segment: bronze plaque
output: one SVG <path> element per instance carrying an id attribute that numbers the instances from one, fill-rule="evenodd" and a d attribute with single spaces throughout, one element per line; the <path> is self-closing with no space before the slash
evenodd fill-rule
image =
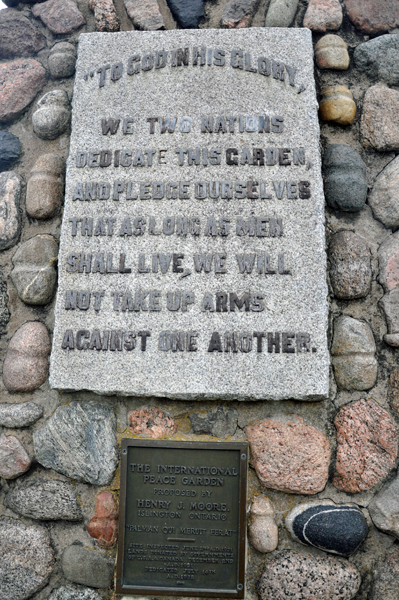
<path id="1" fill-rule="evenodd" d="M 244 443 L 183 442 L 122 439 L 120 515 L 117 578 L 116 592 L 122 594 L 138 594 L 243 598 L 244 591 L 246 522 L 246 488 L 248 457 L 248 446 Z"/>

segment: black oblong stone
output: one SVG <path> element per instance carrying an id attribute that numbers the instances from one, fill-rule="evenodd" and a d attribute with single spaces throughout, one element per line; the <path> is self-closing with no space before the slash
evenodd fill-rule
<path id="1" fill-rule="evenodd" d="M 20 157 L 22 149 L 21 143 L 19 139 L 8 131 L 0 131 L 0 171 L 5 171 Z"/>
<path id="2" fill-rule="evenodd" d="M 325 551 L 335 553 L 344 556 L 348 556 L 356 551 L 367 535 L 368 530 L 366 520 L 360 510 L 354 506 L 346 505 L 337 506 L 333 505 L 316 505 L 306 509 L 301 513 L 295 517 L 292 526 L 293 532 L 300 541 L 305 544 L 311 545 Z"/>
<path id="3" fill-rule="evenodd" d="M 180 27 L 185 29 L 190 28 L 198 28 L 199 22 L 205 18 L 204 4 L 204 0 L 167 0 L 167 4 L 168 4 L 173 16 Z"/>
<path id="4" fill-rule="evenodd" d="M 333 209 L 351 212 L 358 212 L 363 208 L 366 201 L 368 188 L 366 177 L 366 166 L 357 151 L 348 145 L 344 144 L 332 144 L 326 148 L 323 162 L 324 184 L 324 190 L 327 203 Z"/>

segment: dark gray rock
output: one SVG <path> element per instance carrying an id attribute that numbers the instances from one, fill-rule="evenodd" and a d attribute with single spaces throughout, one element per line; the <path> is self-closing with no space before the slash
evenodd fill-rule
<path id="1" fill-rule="evenodd" d="M 371 260 L 370 250 L 363 239 L 351 231 L 340 231 L 333 236 L 329 245 L 328 254 L 330 263 L 330 267 L 329 271 L 331 284 L 336 297 L 342 299 L 353 299 L 365 297 L 369 293 L 372 275 L 370 258 Z"/>
<path id="2" fill-rule="evenodd" d="M 0 11 L 0 58 L 10 59 L 15 57 L 30 56 L 35 54 L 46 46 L 46 39 L 38 30 L 29 19 L 18 11 L 10 8 Z"/>
<path id="3" fill-rule="evenodd" d="M 25 517 L 41 520 L 56 520 L 79 521 L 83 518 L 73 487 L 68 483 L 57 480 L 31 479 L 26 479 L 15 486 L 6 496 L 4 502 L 6 506 L 15 512 Z"/>
<path id="4" fill-rule="evenodd" d="M 8 518 L 0 518 L 0 600 L 26 600 L 45 586 L 52 572 L 54 560 L 47 528 L 41 525 L 25 525 L 18 521 Z"/>
<path id="5" fill-rule="evenodd" d="M 8 306 L 8 302 L 9 300 L 8 295 L 7 286 L 6 282 L 0 279 L 0 334 L 5 333 L 8 323 L 10 319 L 10 314 Z"/>
<path id="6" fill-rule="evenodd" d="M 368 76 L 377 78 L 380 81 L 384 81 L 390 85 L 399 85 L 399 34 L 386 34 L 356 46 L 354 57 L 355 66 L 360 70 L 366 72 Z"/>
<path id="7" fill-rule="evenodd" d="M 222 28 L 238 28 L 249 27 L 251 24 L 256 11 L 259 5 L 260 0 L 230 0 L 225 7 L 223 11 L 220 24 Z"/>
<path id="8" fill-rule="evenodd" d="M 43 415 L 44 411 L 43 407 L 39 406 L 33 402 L 28 402 L 20 404 L 0 404 L 0 425 L 9 428 L 20 428 L 29 426 L 33 424 Z"/>
<path id="9" fill-rule="evenodd" d="M 193 432 L 197 434 L 208 434 L 217 437 L 224 437 L 234 435 L 237 425 L 238 414 L 236 408 L 226 408 L 219 406 L 213 408 L 204 415 L 196 412 L 189 416 Z"/>
<path id="10" fill-rule="evenodd" d="M 331 208 L 351 212 L 356 212 L 362 209 L 366 201 L 367 193 L 366 166 L 357 151 L 345 144 L 333 144 L 327 147 L 324 157 L 323 165 L 324 177 L 324 189 L 327 203 Z"/>
<path id="11" fill-rule="evenodd" d="M 27 304 L 34 305 L 44 305 L 51 301 L 55 293 L 57 280 L 56 266 L 58 255 L 58 244 L 52 236 L 44 234 L 45 235 L 38 235 L 21 244 L 12 258 L 14 268 L 11 274 L 11 278 L 17 290 L 18 296 L 21 300 Z"/>
<path id="12" fill-rule="evenodd" d="M 358 590 L 361 582 L 360 574 L 355 567 L 345 560 L 331 557 L 319 557 L 300 554 L 291 550 L 285 550 L 274 555 L 272 560 L 267 562 L 257 583 L 257 590 L 260 600 L 311 600 L 349 600 L 354 597 Z"/>
<path id="13" fill-rule="evenodd" d="M 116 420 L 113 409 L 96 403 L 89 403 L 71 402 L 70 404 L 59 407 L 41 429 L 35 431 L 33 435 L 34 448 L 37 461 L 45 467 L 53 469 L 73 479 L 90 483 L 96 485 L 106 485 L 111 482 L 117 465 Z"/>
<path id="14" fill-rule="evenodd" d="M 324 501 L 312 502 L 297 505 L 286 517 L 285 524 L 293 539 L 306 545 L 310 545 L 322 550 L 347 557 L 354 553 L 364 541 L 368 532 L 367 521 L 357 506 L 353 504 L 336 505 L 333 501 L 325 500 Z"/>
<path id="15" fill-rule="evenodd" d="M 54 45 L 50 52 L 48 63 L 51 76 L 56 79 L 68 77 L 72 76 L 75 72 L 76 58 L 76 51 L 75 46 L 67 42 L 59 42 Z"/>
<path id="16" fill-rule="evenodd" d="M 19 159 L 22 151 L 21 143 L 19 139 L 8 131 L 0 131 L 0 171 L 6 170 L 14 163 Z"/>
<path id="17" fill-rule="evenodd" d="M 102 600 L 101 596 L 94 590 L 86 587 L 70 584 L 69 585 L 63 586 L 52 592 L 52 593 L 47 600 Z"/>
<path id="18" fill-rule="evenodd" d="M 38 107 L 32 116 L 32 122 L 34 131 L 41 139 L 50 140 L 54 140 L 62 134 L 69 128 L 71 116 L 70 104 L 68 94 L 63 90 L 52 90 L 44 95 L 38 102 Z"/>
<path id="19" fill-rule="evenodd" d="M 62 569 L 65 577 L 72 582 L 96 588 L 108 588 L 111 584 L 113 573 L 113 563 L 107 559 L 97 551 L 88 549 L 78 545 L 72 545 L 65 549 L 62 558 Z"/>
<path id="20" fill-rule="evenodd" d="M 299 0 L 271 0 L 266 16 L 265 25 L 267 27 L 289 27 L 293 22 L 298 6 Z"/>
<path id="21" fill-rule="evenodd" d="M 399 550 L 396 546 L 394 549 L 387 553 L 383 559 L 379 563 L 373 574 L 373 581 L 368 599 L 371 600 L 399 600 L 399 594 L 398 582 L 399 578 Z"/>
<path id="22" fill-rule="evenodd" d="M 11 171 L 9 172 L 4 172 L 0 174 L 0 250 L 4 250 L 9 248 L 14 245 L 18 241 L 20 233 L 20 215 L 19 211 L 21 192 L 21 178 L 15 173 Z"/>
<path id="23" fill-rule="evenodd" d="M 198 28 L 199 23 L 205 18 L 204 4 L 204 0 L 167 0 L 167 4 L 168 4 L 173 16 L 181 28 L 185 29 L 194 28 Z"/>
<path id="24" fill-rule="evenodd" d="M 374 525 L 379 529 L 399 539 L 399 479 L 398 477 L 373 498 L 368 507 Z"/>

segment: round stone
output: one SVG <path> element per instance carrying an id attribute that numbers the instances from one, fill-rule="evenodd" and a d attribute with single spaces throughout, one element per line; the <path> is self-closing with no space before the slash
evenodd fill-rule
<path id="1" fill-rule="evenodd" d="M 45 81 L 46 72 L 42 65 L 36 60 L 28 58 L 23 59 L 18 59 L 11 62 L 0 64 L 0 122 L 8 122 L 13 120 L 20 116 L 44 85 Z"/>
<path id="2" fill-rule="evenodd" d="M 351 212 L 356 212 L 360 210 L 364 207 L 366 201 L 368 188 L 366 177 L 366 166 L 356 150 L 345 144 L 331 144 L 326 149 L 323 161 L 324 189 L 327 203 L 331 208 Z"/>
<path id="3" fill-rule="evenodd" d="M 26 56 L 28 57 L 46 47 L 46 39 L 29 19 L 18 11 L 11 9 L 0 10 L 0 58 L 10 59 L 11 58 Z"/>
<path id="4" fill-rule="evenodd" d="M 328 251 L 328 255 L 330 263 L 329 275 L 334 294 L 337 298 L 344 299 L 355 299 L 365 297 L 370 291 L 372 275 L 370 250 L 365 242 L 361 237 L 350 231 L 340 231 L 333 236 L 330 243 Z"/>
<path id="5" fill-rule="evenodd" d="M 69 128 L 71 116 L 70 105 L 68 96 L 66 92 L 62 90 L 54 90 L 44 95 L 39 101 L 37 110 L 33 113 L 32 118 L 33 127 L 34 131 L 40 138 L 52 140 L 57 138 Z"/>
<path id="6" fill-rule="evenodd" d="M 399 150 L 399 119 L 396 117 L 399 113 L 399 91 L 391 89 L 381 84 L 378 84 L 369 88 L 366 92 L 363 102 L 363 109 L 360 127 L 361 137 L 364 147 L 369 148 L 373 148 L 379 151 L 395 151 Z"/>
<path id="7" fill-rule="evenodd" d="M 265 22 L 265 27 L 289 27 L 293 21 L 299 4 L 299 0 L 271 0 L 267 12 Z"/>
<path id="8" fill-rule="evenodd" d="M 354 54 L 354 62 L 356 67 L 360 70 L 364 72 L 370 77 L 383 81 L 390 85 L 399 85 L 399 34 L 391 34 L 387 35 L 383 35 L 358 45 L 355 49 Z"/>
<path id="9" fill-rule="evenodd" d="M 273 506 L 270 500 L 264 496 L 257 496 L 254 500 L 251 507 L 251 523 L 248 532 L 249 539 L 253 547 L 261 553 L 273 552 L 277 547 L 278 543 L 278 528 L 275 522 L 275 515 Z"/>
<path id="10" fill-rule="evenodd" d="M 316 63 L 319 69 L 325 69 L 344 70 L 348 69 L 350 60 L 347 48 L 347 45 L 342 38 L 337 35 L 329 34 L 321 38 L 317 43 L 315 47 L 315 53 Z"/>
<path id="11" fill-rule="evenodd" d="M 67 42 L 59 42 L 54 45 L 50 52 L 48 60 L 49 68 L 52 78 L 57 79 L 70 77 L 75 73 L 76 57 L 76 50 L 74 45 Z"/>
<path id="12" fill-rule="evenodd" d="M 395 2 L 380 0 L 362 0 L 360 3 L 359 0 L 345 0 L 345 5 L 348 17 L 357 28 L 364 33 L 374 35 L 394 29 L 399 26 L 399 4 Z"/>
<path id="13" fill-rule="evenodd" d="M 31 466 L 31 462 L 24 448 L 17 437 L 1 435 L 0 438 L 0 476 L 7 480 L 17 478 L 28 470 Z"/>
<path id="14" fill-rule="evenodd" d="M 339 0 L 310 0 L 304 17 L 303 26 L 318 32 L 324 32 L 328 30 L 338 30 L 342 24 L 343 14 Z"/>
<path id="15" fill-rule="evenodd" d="M 385 292 L 389 292 L 395 290 L 399 287 L 399 231 L 387 237 L 387 238 L 378 249 L 379 272 L 378 281 L 383 287 Z"/>
<path id="16" fill-rule="evenodd" d="M 352 124 L 356 115 L 356 105 L 353 99 L 353 96 L 349 89 L 341 85 L 337 85 L 322 90 L 321 93 L 322 98 L 319 105 L 320 118 L 325 121 L 333 122 L 342 126 L 347 126 Z"/>
<path id="17" fill-rule="evenodd" d="M 57 154 L 43 154 L 36 162 L 31 171 L 31 176 L 27 184 L 26 205 L 27 212 L 31 217 L 39 219 L 45 219 L 53 217 L 60 209 L 63 198 L 65 165 L 65 160 Z"/>
<path id="18" fill-rule="evenodd" d="M 88 549 L 78 545 L 74 544 L 65 549 L 62 558 L 62 568 L 65 578 L 73 582 L 95 588 L 108 588 L 111 584 L 113 573 L 113 563 L 97 551 Z"/>
<path id="19" fill-rule="evenodd" d="M 384 224 L 388 228 L 397 229 L 399 226 L 399 200 L 397 192 L 399 184 L 399 156 L 387 165 L 377 177 L 370 195 L 369 194 L 368 203 L 373 211 L 373 216 Z"/>
<path id="20" fill-rule="evenodd" d="M 11 278 L 17 290 L 19 298 L 27 304 L 36 305 L 44 305 L 50 302 L 55 294 L 57 278 L 55 267 L 58 255 L 58 244 L 51 235 L 37 235 L 21 245 L 12 258 L 14 268 L 11 274 Z"/>
<path id="21" fill-rule="evenodd" d="M 43 407 L 33 402 L 27 402 L 20 404 L 0 404 L 0 425 L 9 428 L 18 428 L 27 427 L 33 424 L 43 415 L 44 411 Z"/>
<path id="22" fill-rule="evenodd" d="M 128 417 L 129 427 L 132 433 L 146 437 L 157 438 L 164 436 L 175 436 L 177 429 L 177 424 L 173 418 L 164 411 L 155 407 L 147 407 L 145 406 L 129 412 Z"/>

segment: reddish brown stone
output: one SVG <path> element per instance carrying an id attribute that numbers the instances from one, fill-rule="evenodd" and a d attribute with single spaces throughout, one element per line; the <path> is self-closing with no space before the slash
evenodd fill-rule
<path id="1" fill-rule="evenodd" d="M 382 84 L 378 84 L 369 88 L 364 96 L 362 117 L 361 118 L 361 138 L 363 146 L 367 148 L 371 147 L 379 151 L 394 151 L 399 150 L 399 92 L 389 88 Z"/>
<path id="2" fill-rule="evenodd" d="M 177 423 L 167 413 L 155 407 L 147 407 L 143 407 L 129 412 L 128 417 L 129 426 L 132 433 L 146 437 L 157 438 L 164 436 L 174 436 L 177 430 Z"/>
<path id="3" fill-rule="evenodd" d="M 389 379 L 389 384 L 387 398 L 392 410 L 394 410 L 397 416 L 399 417 L 399 368 L 395 368 L 392 372 Z"/>
<path id="4" fill-rule="evenodd" d="M 322 32 L 329 30 L 338 30 L 341 25 L 343 17 L 342 9 L 339 0 L 310 0 L 304 17 L 303 26 L 315 31 Z"/>
<path id="5" fill-rule="evenodd" d="M 90 9 L 94 12 L 96 24 L 96 31 L 101 31 L 112 32 L 119 31 L 120 27 L 120 23 L 112 0 L 90 0 L 89 5 Z"/>
<path id="6" fill-rule="evenodd" d="M 23 474 L 30 468 L 31 462 L 23 446 L 15 436 L 10 436 L 0 435 L 0 477 L 7 479 L 13 479 Z"/>
<path id="7" fill-rule="evenodd" d="M 367 401 L 363 399 L 351 403 L 343 407 L 335 418 L 335 424 L 337 431 L 337 455 L 335 468 L 336 472 L 333 481 L 335 487 L 350 493 L 355 493 L 369 489 L 383 480 L 394 467 L 398 452 L 399 429 L 391 415 L 372 400 Z"/>
<path id="8" fill-rule="evenodd" d="M 157 0 L 124 0 L 125 7 L 129 17 L 132 21 L 135 27 L 136 28 L 144 30 L 154 30 L 165 29 L 165 25 L 159 7 Z"/>
<path id="9" fill-rule="evenodd" d="M 29 392 L 34 390 L 41 386 L 47 379 L 49 366 L 48 363 L 48 357 L 50 353 L 51 347 L 49 335 L 46 326 L 39 322 L 27 322 L 18 329 L 10 341 L 3 367 L 3 380 L 6 387 L 10 392 Z"/>
<path id="10" fill-rule="evenodd" d="M 348 16 L 354 25 L 363 32 L 369 34 L 374 34 L 379 33 L 393 29 L 399 26 L 399 3 L 395 0 L 345 0 L 345 4 Z"/>
<path id="11" fill-rule="evenodd" d="M 231 0 L 227 4 L 222 15 L 220 24 L 222 28 L 245 28 L 250 27 L 254 16 L 259 5 L 259 0 Z"/>
<path id="12" fill-rule="evenodd" d="M 55 34 L 64 34 L 69 33 L 77 29 L 86 22 L 83 15 L 79 10 L 74 0 L 46 0 L 48 1 L 36 5 L 31 9 L 35 17 L 39 17 L 48 28 Z"/>
<path id="13" fill-rule="evenodd" d="M 90 536 L 97 539 L 100 546 L 106 547 L 110 547 L 115 544 L 117 537 L 118 513 L 115 501 L 111 492 L 101 492 L 97 495 L 96 510 L 94 515 L 88 524 L 87 529 Z"/>
<path id="14" fill-rule="evenodd" d="M 299 416 L 293 415 L 285 421 L 274 419 L 268 419 L 247 427 L 246 432 L 250 445 L 252 463 L 255 469 L 260 482 L 267 487 L 291 493 L 308 494 L 315 494 L 323 490 L 327 482 L 331 451 L 328 439 L 321 431 L 309 425 Z"/>
<path id="15" fill-rule="evenodd" d="M 33 55 L 46 46 L 46 39 L 31 22 L 28 18 L 16 10 L 10 8 L 0 11 L 0 58 L 10 58 Z"/>
<path id="16" fill-rule="evenodd" d="M 378 250 L 379 272 L 378 280 L 383 287 L 385 292 L 389 292 L 399 288 L 399 232 L 396 232 L 387 238 L 381 245 Z"/>
<path id="17" fill-rule="evenodd" d="M 39 62 L 33 59 L 19 59 L 12 62 L 0 64 L 0 122 L 5 122 L 13 120 L 20 115 L 23 111 L 32 101 L 44 85 L 46 71 Z"/>

